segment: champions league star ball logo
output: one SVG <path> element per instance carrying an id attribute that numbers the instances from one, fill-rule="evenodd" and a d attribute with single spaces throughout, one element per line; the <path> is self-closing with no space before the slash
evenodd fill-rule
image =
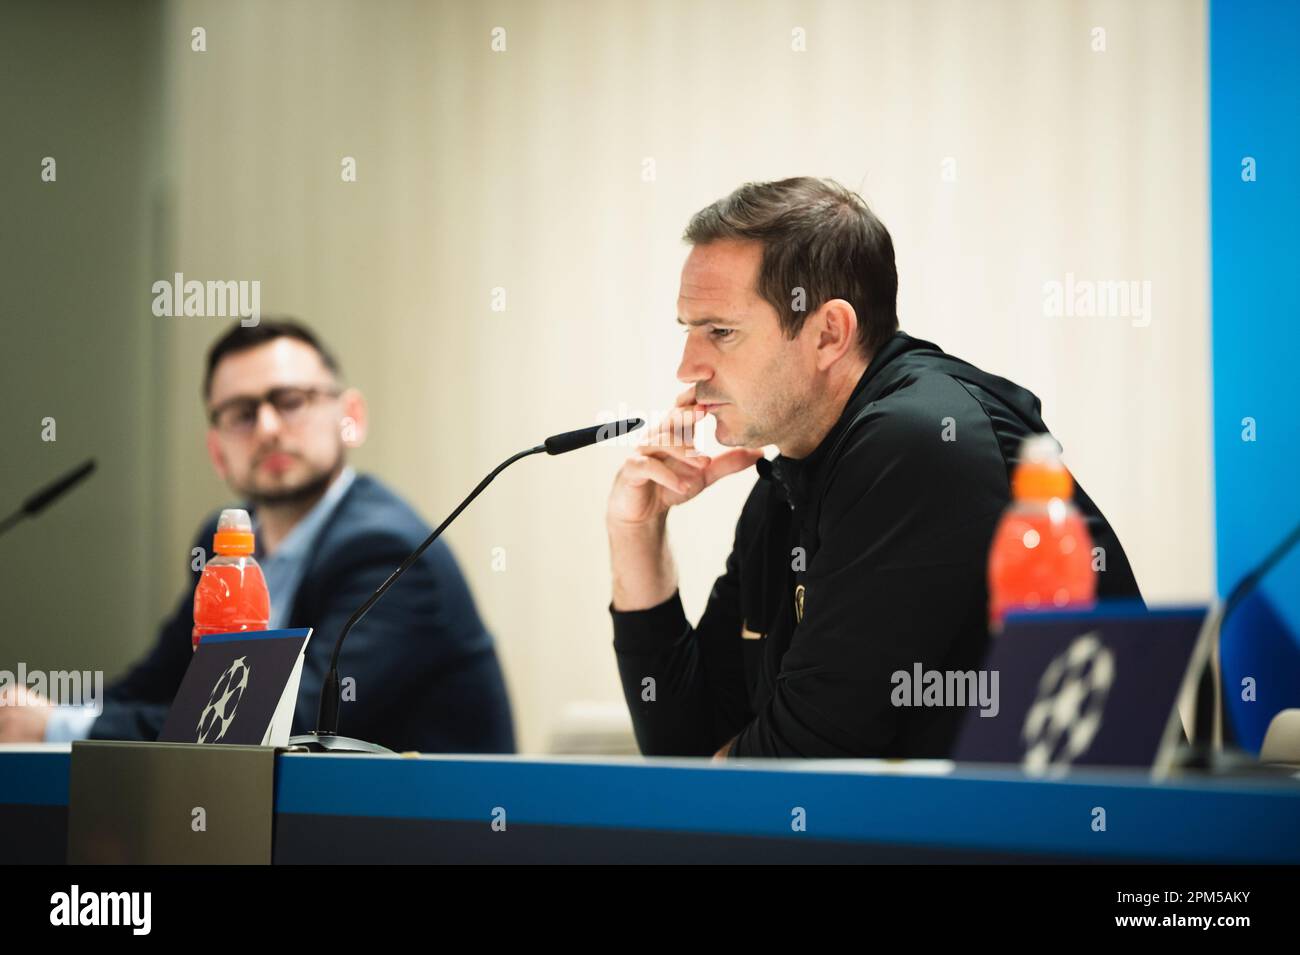
<path id="1" fill-rule="evenodd" d="M 233 722 L 237 707 L 247 687 L 251 668 L 246 664 L 246 657 L 241 656 L 232 662 L 218 680 L 202 713 L 197 728 L 197 743 L 215 743 L 220 741 Z"/>
<path id="2" fill-rule="evenodd" d="M 1063 771 L 1090 746 L 1101 726 L 1103 710 L 1115 675 L 1114 656 L 1093 632 L 1078 638 L 1046 668 L 1040 680 L 1036 699 L 1028 711 L 1022 730 L 1022 738 L 1026 746 L 1022 764 L 1026 770 L 1036 773 L 1051 769 Z"/>

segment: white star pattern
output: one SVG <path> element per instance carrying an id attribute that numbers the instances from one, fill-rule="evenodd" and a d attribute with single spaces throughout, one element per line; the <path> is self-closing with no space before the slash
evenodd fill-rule
<path id="1" fill-rule="evenodd" d="M 1021 733 L 1026 748 L 1022 764 L 1026 770 L 1039 773 L 1051 769 L 1063 770 L 1088 749 L 1101 726 L 1103 712 L 1115 674 L 1114 656 L 1094 632 L 1075 639 L 1064 653 L 1052 660 L 1041 677 L 1036 698 L 1026 716 Z"/>
<path id="2" fill-rule="evenodd" d="M 220 742 L 232 724 L 239 703 L 248 685 L 251 669 L 242 655 L 232 662 L 219 678 L 201 715 L 197 728 L 196 742 L 203 743 Z"/>

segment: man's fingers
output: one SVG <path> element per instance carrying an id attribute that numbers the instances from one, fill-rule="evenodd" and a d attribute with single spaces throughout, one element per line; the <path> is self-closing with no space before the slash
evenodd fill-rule
<path id="1" fill-rule="evenodd" d="M 693 493 L 703 489 L 704 485 L 702 473 L 702 468 L 694 464 L 694 459 L 684 459 L 673 456 L 666 456 L 658 459 L 672 470 L 679 480 L 687 482 Z"/>
<path id="2" fill-rule="evenodd" d="M 738 448 L 724 453 L 713 459 L 704 472 L 705 483 L 706 487 L 723 477 L 743 470 L 754 465 L 763 455 L 762 449 Z"/>
<path id="3" fill-rule="evenodd" d="M 689 485 L 687 479 L 676 472 L 662 459 L 641 456 L 628 459 L 624 466 L 624 475 L 631 486 L 640 486 L 651 481 L 680 494 L 687 494 Z"/>
<path id="4" fill-rule="evenodd" d="M 646 444 L 650 446 L 663 447 L 676 447 L 693 448 L 694 425 L 704 415 L 704 410 L 697 405 L 686 408 L 675 408 L 666 415 L 647 433 Z"/>
<path id="5" fill-rule="evenodd" d="M 681 461 L 697 469 L 701 469 L 709 464 L 710 458 L 697 452 L 693 447 L 671 446 L 642 445 L 636 449 L 638 453 L 644 456 L 660 459 L 670 458 L 677 461 Z"/>

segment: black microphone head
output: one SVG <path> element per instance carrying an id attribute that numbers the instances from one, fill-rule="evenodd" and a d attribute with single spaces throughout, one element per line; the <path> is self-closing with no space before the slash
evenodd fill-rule
<path id="1" fill-rule="evenodd" d="M 645 422 L 639 417 L 580 429 L 548 437 L 542 444 L 548 454 L 555 455 L 579 449 L 611 438 L 620 437 L 642 426 Z"/>
<path id="2" fill-rule="evenodd" d="M 24 502 L 23 511 L 30 516 L 37 513 L 77 485 L 95 470 L 96 462 L 92 457 L 72 471 L 57 479 L 49 485 L 35 493 Z"/>

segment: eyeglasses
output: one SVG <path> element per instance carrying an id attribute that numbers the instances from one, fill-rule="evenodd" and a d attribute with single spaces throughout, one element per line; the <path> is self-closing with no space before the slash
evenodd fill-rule
<path id="1" fill-rule="evenodd" d="M 342 391 L 331 388 L 284 386 L 271 389 L 260 397 L 242 396 L 229 399 L 209 410 L 209 420 L 212 426 L 226 433 L 240 435 L 249 434 L 255 429 L 262 404 L 270 403 L 286 427 L 292 427 L 302 421 L 308 409 L 321 399 L 338 397 Z"/>

